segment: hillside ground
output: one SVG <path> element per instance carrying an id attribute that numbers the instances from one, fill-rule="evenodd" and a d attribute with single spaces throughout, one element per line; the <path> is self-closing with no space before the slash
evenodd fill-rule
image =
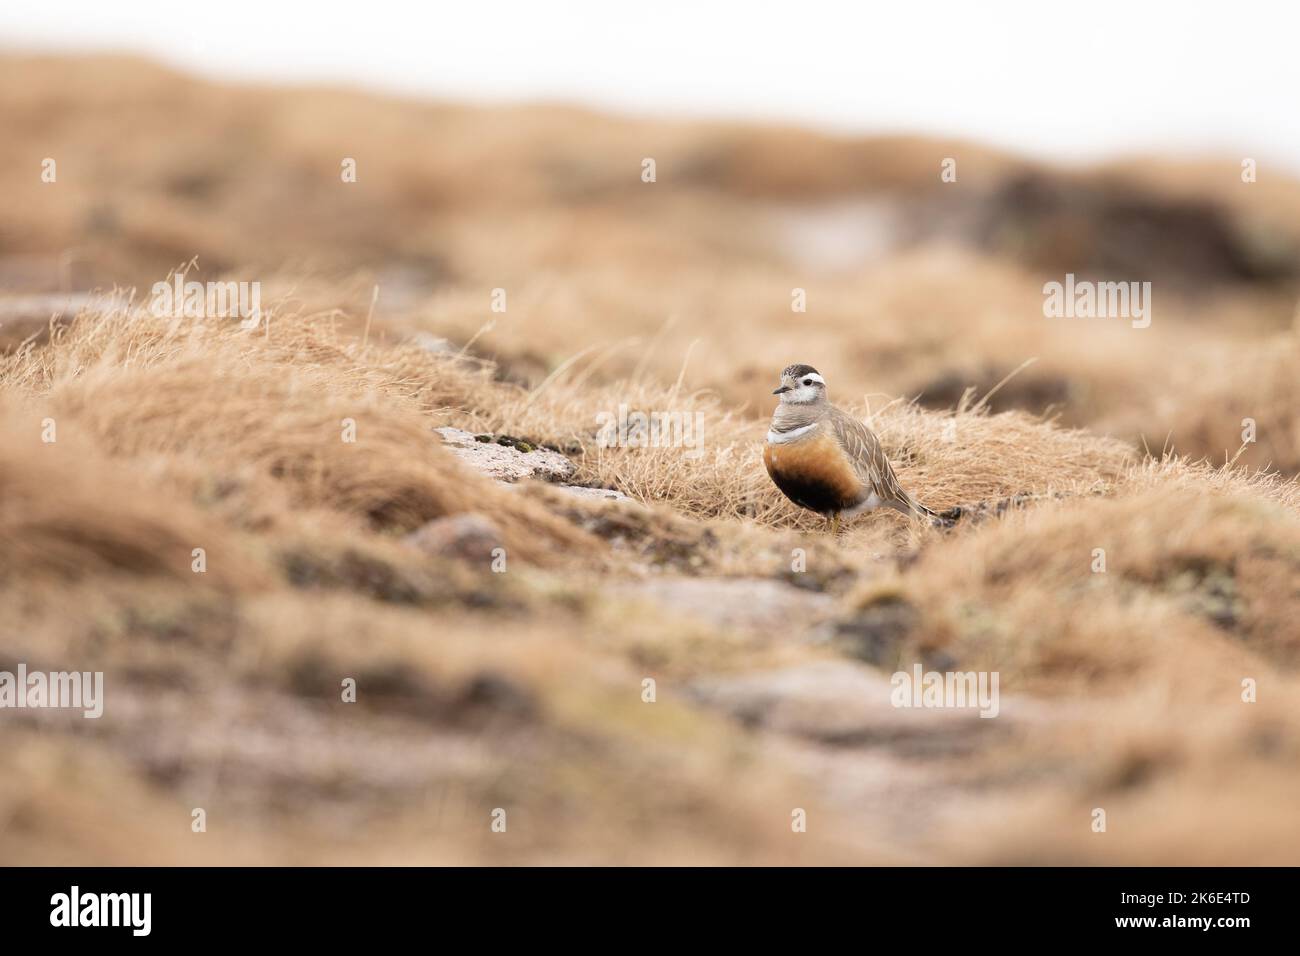
<path id="1" fill-rule="evenodd" d="M 1293 318 L 1300 272 L 1300 185 L 1270 176 L 1246 185 L 1236 164 L 1142 161 L 1082 172 L 1045 169 L 957 142 L 836 139 L 796 130 L 613 119 L 552 107 L 473 109 L 326 91 L 216 86 L 131 60 L 3 57 L 0 69 L 0 609 L 0 669 L 104 671 L 104 718 L 51 710 L 1 710 L 0 861 L 11 863 L 1046 863 L 1297 864 L 1300 839 L 1292 798 L 1300 778 L 1300 488 L 1300 343 Z M 962 504 L 970 514 L 951 531 L 919 526 L 892 514 L 859 517 L 834 538 L 770 486 L 759 457 L 779 369 L 795 361 L 819 367 L 835 401 L 872 425 L 909 491 L 936 509 Z M 1116 272 L 1154 285 L 1152 325 L 1043 317 L 1044 281 Z M 891 674 L 917 666 L 1000 675 L 999 716 L 890 706 Z M 173 277 L 261 283 L 261 321 L 157 315 L 151 288 Z M 440 439 L 447 427 L 562 456 L 573 470 L 561 481 L 496 482 Z M 703 423 L 690 447 L 607 447 L 598 422 L 623 407 Z M 959 158 L 955 184 L 938 178 L 946 156 Z M 57 181 L 40 180 L 43 158 L 57 159 Z"/>

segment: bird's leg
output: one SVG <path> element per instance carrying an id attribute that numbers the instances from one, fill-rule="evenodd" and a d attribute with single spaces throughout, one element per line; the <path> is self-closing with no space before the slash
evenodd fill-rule
<path id="1" fill-rule="evenodd" d="M 829 520 L 829 532 L 832 537 L 837 537 L 840 520 L 840 512 L 835 512 Z"/>

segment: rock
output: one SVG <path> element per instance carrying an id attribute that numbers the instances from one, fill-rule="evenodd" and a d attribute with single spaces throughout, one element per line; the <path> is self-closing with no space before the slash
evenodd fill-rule
<path id="1" fill-rule="evenodd" d="M 614 588 L 616 593 L 643 600 L 676 615 L 698 618 L 718 627 L 774 632 L 785 629 L 801 632 L 834 613 L 836 604 L 832 597 L 792 587 L 782 582 L 765 579 L 690 577 L 673 576 L 650 579 Z"/>
<path id="2" fill-rule="evenodd" d="M 904 642 L 920 619 L 920 614 L 911 604 L 899 598 L 877 602 L 858 611 L 850 617 L 837 621 L 830 629 L 830 639 L 837 648 L 862 661 L 882 667 L 890 667 L 897 663 Z"/>
<path id="3" fill-rule="evenodd" d="M 981 718 L 977 709 L 895 707 L 891 701 L 892 686 L 889 674 L 847 661 L 819 661 L 771 671 L 698 680 L 691 684 L 688 693 L 700 703 L 721 709 L 751 726 L 840 745 L 887 744 L 910 753 L 938 753 L 960 751 L 969 746 L 973 734 L 991 732 L 993 726 L 1006 724 L 1004 713 L 994 718 Z"/>
<path id="4" fill-rule="evenodd" d="M 463 722 L 476 720 L 481 723 L 486 719 L 510 718 L 523 721 L 536 717 L 540 710 L 540 703 L 532 690 L 503 675 L 489 671 L 483 671 L 473 676 L 462 689 L 455 703 L 458 719 Z"/>
<path id="5" fill-rule="evenodd" d="M 537 448 L 523 441 L 505 436 L 477 436 L 461 429 L 446 427 L 436 429 L 449 450 L 467 464 L 499 481 L 512 482 L 532 478 L 550 482 L 566 482 L 576 474 L 576 466 L 563 455 L 546 448 Z"/>
<path id="6" fill-rule="evenodd" d="M 52 323 L 56 326 L 69 323 L 92 299 L 91 295 L 84 293 L 42 293 L 0 296 L 0 352 L 13 350 L 32 337 L 38 344 L 46 341 Z"/>
<path id="7" fill-rule="evenodd" d="M 625 502 L 640 506 L 640 502 L 617 490 L 598 488 L 590 488 L 574 485 L 556 485 L 557 489 L 578 498 L 586 500 L 609 500 Z"/>
<path id="8" fill-rule="evenodd" d="M 458 350 L 449 340 L 426 331 L 419 331 L 411 336 L 408 343 L 424 351 L 436 354 L 455 354 Z"/>
<path id="9" fill-rule="evenodd" d="M 500 530 L 487 518 L 477 513 L 464 513 L 440 518 L 429 522 L 407 535 L 403 540 L 408 544 L 430 555 L 486 564 L 492 560 L 494 550 L 503 546 Z"/>

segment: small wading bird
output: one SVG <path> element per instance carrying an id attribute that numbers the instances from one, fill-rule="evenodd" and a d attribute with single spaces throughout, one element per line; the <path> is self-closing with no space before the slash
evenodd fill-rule
<path id="1" fill-rule="evenodd" d="M 795 504 L 828 517 L 832 535 L 837 532 L 841 516 L 852 516 L 884 506 L 893 508 L 909 517 L 927 519 L 940 526 L 952 525 L 962 510 L 957 507 L 941 514 L 930 510 L 902 489 L 877 438 L 866 425 L 829 402 L 824 378 L 810 365 L 796 364 L 782 370 L 780 386 L 772 393 L 780 397 L 767 436 L 763 462 L 775 485 Z"/>

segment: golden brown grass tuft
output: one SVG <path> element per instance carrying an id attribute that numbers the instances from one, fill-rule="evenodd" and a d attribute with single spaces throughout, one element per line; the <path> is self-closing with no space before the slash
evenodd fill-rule
<path id="1" fill-rule="evenodd" d="M 148 494 L 67 430 L 61 442 L 42 443 L 40 421 L 6 407 L 0 432 L 0 578 L 31 581 L 91 579 L 113 575 L 156 577 L 178 582 L 191 577 L 192 548 L 201 545 L 211 552 L 214 573 L 199 580 L 204 585 L 228 588 L 257 587 L 256 569 L 230 560 L 238 550 L 223 526 L 186 502 L 150 490 Z"/>
<path id="2" fill-rule="evenodd" d="M 62 440 L 78 441 L 105 459 L 131 462 L 138 477 L 216 506 L 244 527 L 257 527 L 284 512 L 323 510 L 379 532 L 407 532 L 434 518 L 489 507 L 497 515 L 505 541 L 523 559 L 561 561 L 600 553 L 600 543 L 464 467 L 443 449 L 399 368 L 389 374 L 381 362 L 366 366 L 358 346 L 328 337 L 328 323 L 302 318 L 272 319 L 268 335 L 246 333 L 232 322 L 193 326 L 152 316 L 127 302 L 87 313 L 46 347 L 9 357 L 0 368 L 0 382 L 24 395 L 31 435 L 46 416 L 55 422 Z M 436 392 L 436 377 L 420 393 Z"/>
<path id="3" fill-rule="evenodd" d="M 1120 483 L 1117 497 L 1045 503 L 955 538 L 947 548 L 929 550 L 902 577 L 903 592 L 920 613 L 912 631 L 915 651 L 930 657 L 941 655 L 968 667 L 996 670 L 1035 689 L 1050 689 L 1061 683 L 1093 687 L 1151 677 L 1173 660 L 1248 661 L 1250 656 L 1291 667 L 1300 657 L 1300 643 L 1285 621 L 1300 611 L 1293 582 L 1300 579 L 1300 511 L 1293 486 L 1278 488 L 1276 482 L 1169 460 L 1157 469 L 1142 469 Z"/>

